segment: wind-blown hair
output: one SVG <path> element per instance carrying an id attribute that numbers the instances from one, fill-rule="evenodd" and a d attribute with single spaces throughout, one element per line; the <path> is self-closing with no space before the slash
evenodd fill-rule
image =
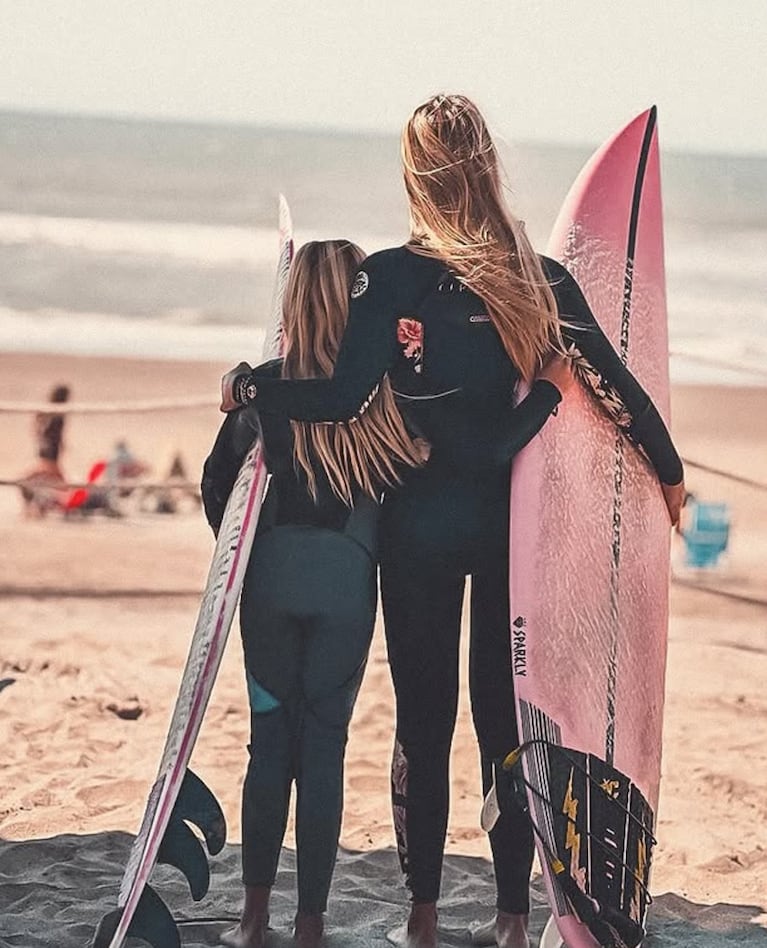
<path id="1" fill-rule="evenodd" d="M 523 223 L 516 219 L 504 203 L 497 152 L 480 112 L 470 100 L 460 95 L 436 95 L 414 110 L 402 133 L 401 150 L 411 223 L 410 246 L 415 252 L 442 260 L 483 301 L 508 354 L 525 379 L 530 381 L 552 350 L 562 351 L 561 329 L 555 300 L 539 259 L 526 235 Z"/>
<path id="2" fill-rule="evenodd" d="M 350 422 L 329 424 L 292 421 L 295 464 L 306 474 L 309 492 L 317 500 L 317 463 L 323 468 L 333 492 L 347 505 L 352 506 L 356 489 L 378 499 L 384 485 L 399 484 L 401 467 L 417 467 L 425 462 L 424 450 L 410 437 L 399 411 L 387 376 L 383 380 L 364 413 Z M 310 241 L 298 250 L 291 265 L 283 303 L 284 361 L 282 372 L 283 378 L 319 378 L 332 376 L 336 357 L 348 316 L 350 285 L 365 256 L 360 248 L 346 240 Z"/>

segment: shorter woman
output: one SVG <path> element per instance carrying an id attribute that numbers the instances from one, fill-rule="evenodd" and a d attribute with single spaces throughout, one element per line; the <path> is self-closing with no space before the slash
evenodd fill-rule
<path id="1" fill-rule="evenodd" d="M 259 414 L 267 465 L 272 475 L 245 579 L 240 614 L 251 715 L 250 759 L 243 791 L 242 815 L 244 907 L 239 925 L 220 939 L 234 948 L 261 948 L 267 930 L 269 893 L 275 879 L 293 781 L 297 786 L 296 826 L 298 901 L 295 936 L 302 948 L 320 943 L 341 824 L 344 756 L 348 726 L 364 670 L 376 613 L 376 539 L 379 499 L 383 487 L 399 482 L 398 470 L 423 463 L 421 450 L 408 434 L 394 402 L 388 379 L 384 379 L 364 416 L 352 424 L 328 425 L 291 422 L 283 414 Z M 296 253 L 286 290 L 283 316 L 285 356 L 258 371 L 284 378 L 330 377 L 346 321 L 350 284 L 365 254 L 346 240 L 308 243 Z M 225 420 L 203 474 L 203 497 L 209 522 L 217 532 L 239 466 L 255 435 L 244 412 L 235 412 Z"/>

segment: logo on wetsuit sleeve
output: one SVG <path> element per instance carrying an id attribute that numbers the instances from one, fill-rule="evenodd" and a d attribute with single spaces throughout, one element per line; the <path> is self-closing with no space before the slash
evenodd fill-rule
<path id="1" fill-rule="evenodd" d="M 362 296 L 368 288 L 369 284 L 369 278 L 366 272 L 361 269 L 356 275 L 351 288 L 350 295 L 352 299 L 356 299 Z"/>

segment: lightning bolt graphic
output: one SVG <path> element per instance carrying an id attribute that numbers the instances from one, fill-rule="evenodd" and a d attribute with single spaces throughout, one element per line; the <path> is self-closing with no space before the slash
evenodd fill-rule
<path id="1" fill-rule="evenodd" d="M 647 849 L 645 839 L 640 839 L 638 843 L 637 862 L 637 868 L 635 874 L 635 889 L 631 904 L 631 915 L 633 919 L 641 924 L 642 889 L 639 881 L 644 879 L 647 863 Z"/>
<path id="2" fill-rule="evenodd" d="M 580 859 L 581 837 L 577 831 L 575 822 L 577 814 L 578 801 L 573 795 L 573 778 L 574 768 L 571 769 L 562 812 L 568 817 L 566 835 L 565 848 L 571 852 L 570 874 L 585 892 L 585 870 L 580 867 Z"/>

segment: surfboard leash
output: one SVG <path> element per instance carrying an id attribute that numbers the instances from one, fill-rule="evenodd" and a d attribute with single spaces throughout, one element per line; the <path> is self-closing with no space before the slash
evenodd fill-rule
<path id="1" fill-rule="evenodd" d="M 542 745 L 559 753 L 566 759 L 568 763 L 580 772 L 590 784 L 603 792 L 611 802 L 627 816 L 629 820 L 636 824 L 641 832 L 646 835 L 653 846 L 658 843 L 651 829 L 647 826 L 619 800 L 610 794 L 588 771 L 579 761 L 568 754 L 568 749 L 552 741 L 542 738 L 531 738 L 510 752 L 502 762 L 502 768 L 506 771 L 511 771 L 525 752 L 535 745 Z M 627 782 L 632 782 L 626 777 Z"/>
<path id="2" fill-rule="evenodd" d="M 240 916 L 212 916 L 190 917 L 184 917 L 174 918 L 176 925 L 181 926 L 206 925 L 209 924 L 240 922 Z"/>

